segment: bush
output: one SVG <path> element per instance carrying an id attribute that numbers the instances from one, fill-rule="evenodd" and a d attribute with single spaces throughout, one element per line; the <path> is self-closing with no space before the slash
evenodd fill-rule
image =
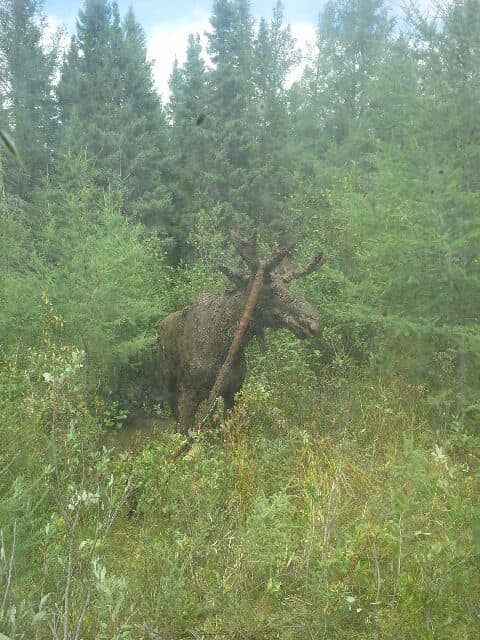
<path id="1" fill-rule="evenodd" d="M 20 247 L 28 258 L 22 263 L 11 258 L 2 273 L 0 296 L 3 302 L 0 312 L 0 338 L 3 344 L 20 351 L 41 345 L 46 327 L 53 338 L 69 344 L 74 344 L 85 352 L 85 367 L 92 383 L 90 392 L 136 394 L 139 374 L 153 347 L 156 327 L 160 319 L 175 306 L 171 291 L 171 271 L 165 262 L 160 241 L 140 225 L 132 225 L 118 212 L 114 202 L 96 192 L 91 185 L 91 169 L 87 162 L 71 160 L 78 171 L 68 178 L 53 180 L 40 199 L 28 238 L 34 238 L 35 249 L 29 248 L 26 234 L 18 236 L 17 226 L 9 215 L 0 217 L 0 222 L 6 235 L 5 244 Z"/>

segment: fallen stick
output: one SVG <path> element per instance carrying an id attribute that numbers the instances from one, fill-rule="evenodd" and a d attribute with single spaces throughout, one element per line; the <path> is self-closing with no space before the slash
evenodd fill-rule
<path id="1" fill-rule="evenodd" d="M 250 285 L 246 306 L 234 334 L 229 350 L 209 395 L 207 404 L 208 409 L 205 415 L 198 423 L 195 430 L 199 432 L 205 423 L 211 416 L 216 406 L 219 395 L 220 396 L 227 378 L 238 352 L 252 316 L 255 305 L 263 283 L 265 272 L 265 263 L 260 259 L 256 275 Z M 180 445 L 172 456 L 173 461 L 184 455 L 189 451 L 194 441 L 193 437 L 189 435 L 186 441 Z"/>

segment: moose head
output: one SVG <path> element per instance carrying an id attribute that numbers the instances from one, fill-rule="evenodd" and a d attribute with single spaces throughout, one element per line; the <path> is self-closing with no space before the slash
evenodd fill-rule
<path id="1" fill-rule="evenodd" d="M 307 276 L 321 266 L 325 260 L 323 254 L 318 253 L 306 267 L 298 268 L 293 267 L 290 261 L 293 245 L 277 250 L 265 264 L 258 255 L 256 237 L 249 240 L 243 239 L 237 230 L 230 230 L 230 237 L 235 248 L 246 265 L 248 269 L 234 269 L 224 266 L 219 267 L 223 274 L 227 276 L 234 285 L 235 290 L 244 291 L 248 288 L 261 263 L 264 267 L 264 276 L 262 286 L 255 309 L 253 318 L 255 326 L 259 328 L 267 327 L 272 328 L 287 328 L 301 339 L 312 338 L 320 335 L 322 328 L 322 320 L 316 309 L 312 305 L 289 290 L 288 284 L 295 279 Z M 283 264 L 283 273 L 277 275 L 273 272 Z"/>

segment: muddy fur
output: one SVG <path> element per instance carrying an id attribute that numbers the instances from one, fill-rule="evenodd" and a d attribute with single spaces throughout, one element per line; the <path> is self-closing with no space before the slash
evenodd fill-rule
<path id="1" fill-rule="evenodd" d="M 234 333 L 247 301 L 246 287 L 220 295 L 203 294 L 187 307 L 166 317 L 159 326 L 157 349 L 157 381 L 161 398 L 168 403 L 183 432 L 193 427 L 197 408 L 208 396 L 229 349 Z M 244 353 L 245 344 L 255 335 L 262 335 L 264 327 L 288 328 L 301 338 L 313 337 L 321 333 L 321 319 L 317 311 L 307 302 L 291 293 L 281 281 L 268 277 L 259 296 L 250 325 L 238 354 L 225 383 L 222 394 L 226 411 L 232 408 L 235 394 L 242 385 L 247 371 Z"/>

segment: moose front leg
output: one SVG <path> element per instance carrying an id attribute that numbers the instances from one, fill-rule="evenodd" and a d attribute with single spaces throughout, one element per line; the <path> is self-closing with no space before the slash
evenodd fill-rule
<path id="1" fill-rule="evenodd" d="M 179 422 L 179 413 L 177 393 L 176 385 L 177 387 L 177 382 L 174 378 L 170 378 L 166 384 L 165 393 L 165 397 L 164 399 L 170 409 L 172 414 L 174 418 L 177 423 Z"/>
<path id="2" fill-rule="evenodd" d="M 178 403 L 177 395 L 173 392 L 170 392 L 167 398 L 167 402 L 176 423 L 179 423 L 180 419 Z"/>
<path id="3" fill-rule="evenodd" d="M 222 394 L 224 404 L 223 417 L 224 421 L 226 420 L 229 414 L 233 410 L 235 402 L 235 394 L 230 392 Z"/>
<path id="4" fill-rule="evenodd" d="M 227 418 L 229 413 L 233 410 L 235 403 L 235 395 L 240 389 L 246 377 L 247 367 L 244 355 L 242 350 L 237 357 L 231 368 L 223 390 L 221 394 L 224 402 L 224 414 L 223 416 L 224 422 Z"/>
<path id="5" fill-rule="evenodd" d="M 182 434 L 187 435 L 189 430 L 194 429 L 195 425 L 195 417 L 198 406 L 200 402 L 195 393 L 190 389 L 181 388 L 180 391 L 178 401 L 179 417 L 180 429 Z"/>

